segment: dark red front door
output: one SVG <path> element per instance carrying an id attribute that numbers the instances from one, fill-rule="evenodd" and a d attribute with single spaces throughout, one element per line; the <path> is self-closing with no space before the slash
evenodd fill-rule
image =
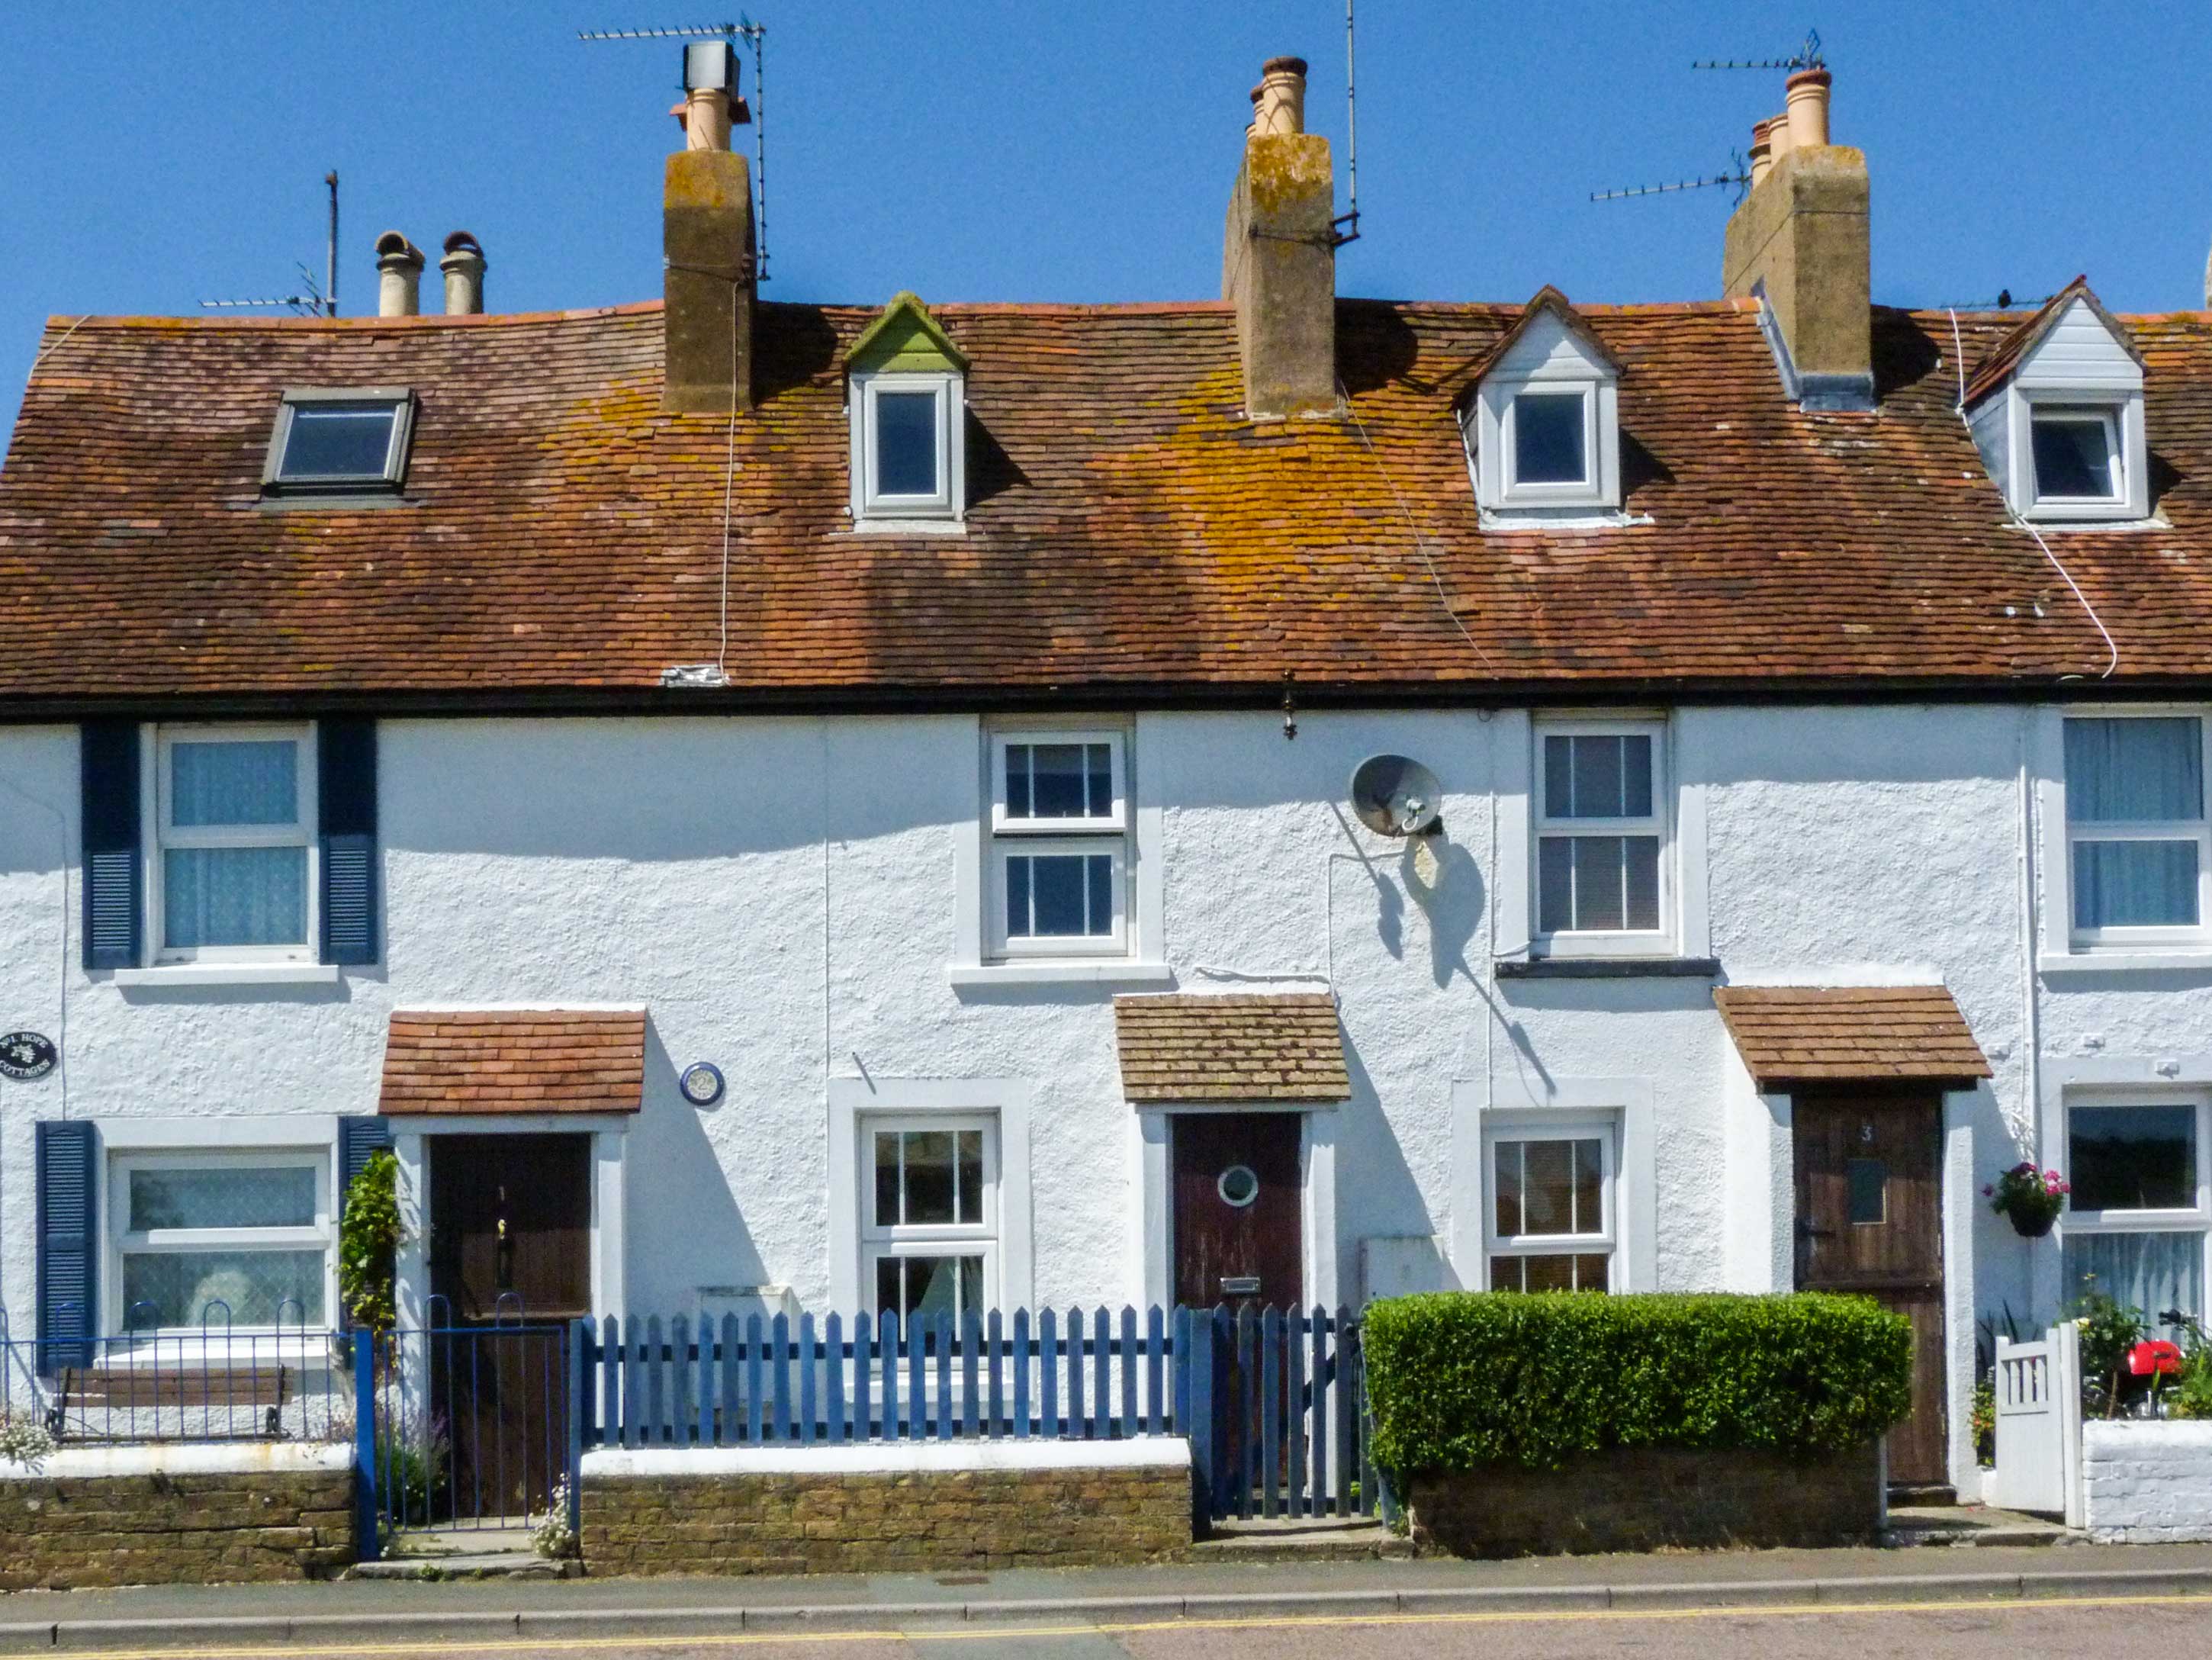
<path id="1" fill-rule="evenodd" d="M 1176 1300 L 1193 1307 L 1246 1304 L 1288 1309 L 1299 1305 L 1303 1293 L 1300 1116 L 1288 1113 L 1240 1112 L 1179 1115 L 1173 1119 L 1173 1240 Z"/>
<path id="2" fill-rule="evenodd" d="M 590 1135 L 580 1134 L 442 1135 L 429 1138 L 431 1291 L 447 1299 L 456 1323 L 520 1318 L 536 1325 L 589 1315 Z"/>

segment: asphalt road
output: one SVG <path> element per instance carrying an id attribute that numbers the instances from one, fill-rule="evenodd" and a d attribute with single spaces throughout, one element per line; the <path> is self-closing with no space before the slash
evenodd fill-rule
<path id="1" fill-rule="evenodd" d="M 962 1627 L 921 1624 L 904 1629 L 822 1628 L 716 1638 L 623 1634 L 618 1627 L 595 1636 L 556 1640 L 378 1642 L 254 1646 L 234 1651 L 263 1660 L 595 1660 L 637 1656 L 665 1660 L 1571 1660 L 1620 1656 L 1642 1660 L 1796 1660 L 1799 1657 L 1910 1655 L 1916 1660 L 2023 1660 L 2027 1656 L 2161 1657 L 2202 1653 L 2212 1638 L 2212 1596 L 2117 1596 L 1964 1604 L 1884 1602 L 1786 1608 L 1698 1608 L 1419 1614 L 1374 1617 L 1253 1618 L 1091 1623 L 1069 1619 Z M 222 1650 L 167 1651 L 161 1660 L 223 1653 Z"/>

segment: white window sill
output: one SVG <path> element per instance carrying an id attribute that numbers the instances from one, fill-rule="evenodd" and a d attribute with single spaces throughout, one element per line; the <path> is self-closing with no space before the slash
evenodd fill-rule
<path id="1" fill-rule="evenodd" d="M 2069 953 L 2041 953 L 2038 958 L 2038 970 L 2044 975 L 2138 973 L 2181 971 L 2212 976 L 2212 946 L 2199 949 L 2181 948 L 2154 951 L 2085 951 Z"/>
<path id="2" fill-rule="evenodd" d="M 113 970 L 111 977 L 117 986 L 153 988 L 171 987 L 337 984 L 341 975 L 337 965 L 313 963 L 224 962 L 179 964 Z"/>
<path id="3" fill-rule="evenodd" d="M 959 964 L 947 965 L 947 982 L 955 988 L 1069 984 L 1174 985 L 1174 970 L 1164 963 L 1037 959 L 985 964 Z"/>
<path id="4" fill-rule="evenodd" d="M 894 518 L 863 518 L 854 521 L 848 527 L 848 533 L 861 535 L 919 535 L 945 537 L 963 537 L 968 532 L 964 520 L 947 519 Z"/>

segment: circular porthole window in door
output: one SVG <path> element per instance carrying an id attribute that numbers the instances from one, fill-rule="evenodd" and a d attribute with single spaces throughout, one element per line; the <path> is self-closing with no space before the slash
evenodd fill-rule
<path id="1" fill-rule="evenodd" d="M 1236 1163 L 1221 1171 L 1216 1188 L 1224 1202 L 1234 1208 L 1247 1208 L 1254 1203 L 1260 1191 L 1260 1182 L 1256 1174 L 1249 1165 Z"/>

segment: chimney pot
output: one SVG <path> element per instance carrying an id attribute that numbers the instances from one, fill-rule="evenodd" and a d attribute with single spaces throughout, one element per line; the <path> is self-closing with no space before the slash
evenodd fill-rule
<path id="1" fill-rule="evenodd" d="M 1254 89 L 1255 118 L 1254 131 L 1261 135 L 1297 135 L 1304 132 L 1304 106 L 1308 65 L 1304 59 L 1291 55 L 1268 59 L 1264 65 L 1261 84 Z"/>
<path id="2" fill-rule="evenodd" d="M 441 268 L 444 279 L 444 307 L 447 315 L 480 315 L 483 310 L 483 277 L 488 265 L 480 246 L 471 234 L 457 230 L 445 238 Z"/>
<path id="3" fill-rule="evenodd" d="M 1747 154 L 1748 188 L 1756 189 L 1771 170 L 1772 157 L 1771 120 L 1763 119 L 1753 124 L 1752 144 Z"/>
<path id="4" fill-rule="evenodd" d="M 1832 76 L 1826 69 L 1813 69 L 1793 75 L 1786 83 L 1786 117 L 1791 149 L 1824 148 L 1829 144 L 1829 106 Z"/>
<path id="5" fill-rule="evenodd" d="M 419 284 L 426 258 L 402 233 L 388 231 L 379 236 L 374 244 L 380 276 L 378 314 L 381 317 L 414 316 L 419 313 Z"/>

